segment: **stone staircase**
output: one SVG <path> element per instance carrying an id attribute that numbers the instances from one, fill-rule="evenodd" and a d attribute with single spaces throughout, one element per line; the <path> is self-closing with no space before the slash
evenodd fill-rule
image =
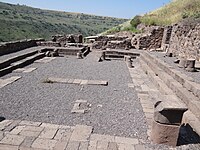
<path id="1" fill-rule="evenodd" d="M 35 60 L 43 58 L 45 56 L 44 53 L 38 53 L 38 49 L 39 50 L 43 48 L 39 47 L 32 50 L 31 48 L 30 51 L 26 51 L 25 53 L 22 52 L 21 54 L 15 53 L 17 54 L 13 56 L 14 52 L 9 59 L 9 54 L 8 57 L 6 59 L 2 59 L 0 62 L 0 77 L 12 72 L 14 70 L 18 68 L 21 68 L 30 64 L 34 62 Z"/>
<path id="2" fill-rule="evenodd" d="M 167 99 L 170 101 L 170 98 L 172 102 L 176 101 L 183 105 L 183 103 L 187 106 L 188 110 L 185 114 L 184 112 L 183 121 L 183 123 L 187 123 L 193 128 L 196 133 L 200 135 L 200 127 L 199 129 L 200 123 L 200 84 L 194 82 L 192 78 L 187 76 L 179 71 L 178 71 L 171 66 L 147 52 L 142 52 L 140 56 L 140 64 L 145 73 L 146 73 L 154 84 L 159 90 L 161 94 L 159 94 L 155 92 L 151 92 L 150 95 L 156 99 L 161 101 Z"/>
<path id="3" fill-rule="evenodd" d="M 124 59 L 125 54 L 126 55 L 129 56 L 133 59 L 134 59 L 139 56 L 140 56 L 140 52 L 135 50 L 126 51 L 124 50 L 117 49 L 114 49 L 110 50 L 105 50 L 101 52 L 105 52 L 105 57 L 109 59 Z"/>

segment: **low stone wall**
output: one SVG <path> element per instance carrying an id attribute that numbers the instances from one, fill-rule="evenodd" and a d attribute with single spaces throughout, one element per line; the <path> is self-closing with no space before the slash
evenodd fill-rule
<path id="1" fill-rule="evenodd" d="M 132 47 L 136 48 L 136 49 L 153 50 L 160 49 L 162 44 L 162 40 L 164 31 L 164 28 L 162 27 L 157 26 L 153 26 L 151 27 L 146 27 L 145 32 L 146 33 L 136 35 L 136 36 L 132 38 L 131 43 Z"/>
<path id="2" fill-rule="evenodd" d="M 71 34 L 67 35 L 58 35 L 52 36 L 52 40 L 53 42 L 57 42 L 60 43 L 61 46 L 64 47 L 68 44 L 66 43 L 83 43 L 83 36 L 80 34 Z"/>
<path id="3" fill-rule="evenodd" d="M 200 20 L 194 20 L 192 21 L 185 21 L 180 23 L 173 26 L 171 37 L 169 45 L 169 51 L 173 53 L 176 56 L 184 57 L 189 58 L 193 58 L 197 60 L 200 60 Z"/>
<path id="4" fill-rule="evenodd" d="M 44 39 L 38 39 L 32 40 L 31 39 L 27 40 L 16 41 L 1 43 L 0 46 L 0 56 L 3 55 L 18 51 L 28 48 L 35 46 L 37 46 L 37 42 L 42 41 L 44 41 Z"/>
<path id="5" fill-rule="evenodd" d="M 175 24 L 171 26 L 162 27 L 156 26 L 150 26 L 140 25 L 139 24 L 138 29 L 143 30 L 143 34 L 138 34 L 132 38 L 131 43 L 133 48 L 147 50 L 162 50 L 168 52 L 173 53 L 174 56 L 184 57 L 188 59 L 192 58 L 197 60 L 200 61 L 200 19 L 194 20 L 195 19 L 191 20 L 185 20 L 177 24 Z"/>
<path id="6" fill-rule="evenodd" d="M 108 48 L 111 49 L 128 49 L 132 48 L 131 43 L 131 38 L 130 38 L 127 36 L 119 36 L 111 35 L 109 36 L 101 36 L 97 37 L 95 42 L 92 45 L 92 49 L 99 49 L 104 50 Z"/>
<path id="7" fill-rule="evenodd" d="M 36 43 L 38 44 L 36 45 L 41 46 L 54 47 L 61 47 L 61 44 L 59 42 L 45 41 L 41 41 Z"/>

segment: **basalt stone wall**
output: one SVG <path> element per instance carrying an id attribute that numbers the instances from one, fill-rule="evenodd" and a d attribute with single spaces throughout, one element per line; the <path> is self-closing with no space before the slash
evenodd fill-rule
<path id="1" fill-rule="evenodd" d="M 200 20 L 194 20 L 192 21 L 185 21 L 180 23 L 173 26 L 172 32 L 169 45 L 169 51 L 173 53 L 174 55 L 189 58 L 194 58 L 199 61 L 200 57 Z"/>
<path id="2" fill-rule="evenodd" d="M 64 47 L 68 44 L 66 43 L 83 43 L 83 36 L 80 34 L 71 34 L 67 35 L 58 35 L 52 36 L 52 40 L 53 42 L 57 42 L 60 43 L 61 46 Z"/>
<path id="3" fill-rule="evenodd" d="M 31 39 L 27 40 L 16 41 L 1 43 L 0 46 L 0 56 L 3 55 L 18 51 L 28 48 L 35 46 L 37 46 L 37 42 L 44 41 L 44 39 L 38 39 L 32 40 Z"/>
<path id="4" fill-rule="evenodd" d="M 165 27 L 162 40 L 162 48 L 160 49 L 164 49 L 162 50 L 167 51 L 168 48 L 169 50 L 169 46 L 172 32 L 173 26 L 168 26 L 166 27 Z"/>
<path id="5" fill-rule="evenodd" d="M 61 44 L 59 42 L 45 41 L 40 41 L 36 43 L 38 44 L 36 45 L 41 46 L 54 47 L 61 47 Z"/>
<path id="6" fill-rule="evenodd" d="M 104 50 L 108 48 L 111 49 L 130 49 L 132 47 L 131 44 L 131 38 L 130 38 L 127 36 L 118 36 L 112 35 L 114 36 L 101 36 L 97 37 L 95 42 L 92 45 L 92 49 L 99 49 Z"/>
<path id="7" fill-rule="evenodd" d="M 132 38 L 131 42 L 132 46 L 133 47 L 137 49 L 152 50 L 160 49 L 162 45 L 162 41 L 164 32 L 164 28 L 162 27 L 157 26 L 153 26 L 151 27 L 146 27 L 145 29 L 145 33 L 136 35 L 136 36 Z"/>

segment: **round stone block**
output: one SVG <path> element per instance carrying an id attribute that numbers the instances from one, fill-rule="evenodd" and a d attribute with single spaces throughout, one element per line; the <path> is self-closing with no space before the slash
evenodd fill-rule
<path id="1" fill-rule="evenodd" d="M 157 122 L 154 120 L 152 124 L 152 126 L 150 138 L 154 144 L 163 144 L 175 147 L 177 145 L 177 141 L 178 139 L 180 126 L 172 125 L 161 124 Z"/>

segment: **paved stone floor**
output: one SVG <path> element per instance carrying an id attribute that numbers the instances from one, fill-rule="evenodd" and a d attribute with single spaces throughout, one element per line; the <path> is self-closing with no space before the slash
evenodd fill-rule
<path id="1" fill-rule="evenodd" d="M 47 150 L 51 149 L 58 150 L 113 150 L 143 150 L 144 146 L 140 144 L 138 138 L 128 138 L 115 136 L 95 134 L 92 133 L 93 127 L 89 126 L 82 125 L 70 126 L 51 124 L 44 123 L 38 122 L 23 121 L 17 120 L 5 120 L 0 123 L 0 150 L 26 150 L 30 149 L 35 150 Z"/>
<path id="2" fill-rule="evenodd" d="M 153 117 L 153 105 L 155 101 L 155 97 L 159 92 L 149 79 L 147 75 L 142 70 L 138 62 L 134 60 L 134 68 L 128 68 L 128 72 L 122 68 L 126 67 L 124 62 L 117 61 L 105 62 L 102 64 L 95 61 L 93 56 L 90 56 L 84 60 L 79 60 L 76 62 L 67 62 L 71 69 L 64 66 L 55 67 L 66 61 L 65 58 L 51 59 L 46 58 L 31 65 L 27 68 L 38 68 L 25 74 L 23 69 L 21 75 L 22 80 L 13 80 L 6 84 L 2 84 L 2 88 L 1 92 L 5 92 L 6 94 L 0 93 L 1 98 L 3 98 L 2 102 L 7 103 L 3 109 L 7 112 L 12 109 L 13 105 L 19 105 L 21 111 L 20 104 L 28 107 L 19 113 L 15 110 L 9 115 L 7 120 L 0 122 L 0 150 L 48 150 L 52 149 L 59 150 L 137 150 L 171 149 L 167 146 L 151 144 L 149 139 L 151 126 L 151 121 Z M 55 76 L 59 71 L 63 74 L 61 77 L 69 75 L 76 78 L 92 80 L 98 75 L 99 79 L 104 80 L 108 80 L 108 86 L 113 89 L 105 88 L 102 89 L 96 86 L 88 87 L 77 87 L 65 85 L 45 85 L 38 82 L 44 75 Z M 66 94 L 61 96 L 57 93 L 69 92 L 74 93 L 74 90 L 79 90 L 74 94 L 79 94 L 83 92 L 88 96 L 80 95 L 93 100 L 88 102 L 98 106 L 89 113 L 87 113 L 83 116 L 73 116 L 71 113 L 75 100 L 73 96 L 68 98 L 67 105 L 61 105 L 67 100 L 66 96 L 71 96 Z M 54 118 L 46 118 L 46 114 L 44 114 L 43 109 L 51 108 L 54 114 Z M 41 103 L 37 100 L 36 92 L 39 96 L 42 93 L 45 98 L 45 104 Z M 20 74 L 13 73 L 6 76 L 1 79 L 2 83 L 13 76 Z M 27 92 L 18 94 L 14 92 L 21 91 L 27 83 L 30 87 L 23 91 Z M 116 74 L 120 72 L 126 73 L 130 73 L 130 76 L 119 75 L 120 78 L 116 78 Z M 26 101 L 26 94 L 30 92 L 32 96 L 27 98 L 35 101 Z M 20 89 L 14 90 L 11 86 L 15 82 L 14 87 L 16 88 L 21 85 Z M 124 91 L 116 95 L 113 90 L 120 91 Z M 20 103 L 18 100 L 13 102 L 15 98 L 20 98 Z M 32 112 L 36 118 L 30 118 Z M 97 97 L 101 102 L 95 102 Z M 84 67 L 83 61 L 88 62 Z M 102 111 L 95 111 L 101 107 Z M 45 91 L 40 87 L 45 86 Z M 59 99 L 65 97 L 65 101 Z M 49 119 L 53 119 L 53 122 L 49 122 Z M 97 68 L 93 73 L 90 71 Z M 51 71 L 42 72 L 46 69 Z M 72 61 L 76 59 L 67 58 Z M 31 93 L 31 88 L 35 93 Z M 90 95 L 91 92 L 95 98 Z M 55 98 L 52 101 L 51 96 Z M 34 106 L 40 106 L 39 109 Z M 28 113 L 27 116 L 22 113 Z M 36 91 L 37 87 L 40 91 Z M 59 95 L 52 94 L 54 92 Z M 105 91 L 105 95 L 101 94 Z M 50 93 L 50 97 L 46 94 Z M 123 118 L 118 118 L 119 115 Z M 104 78 L 106 77 L 110 76 L 110 78 Z M 65 120 L 62 119 L 64 115 Z M 127 77 L 132 79 L 126 79 Z M 8 94 L 6 91 L 10 91 Z M 53 105 L 47 105 L 51 103 Z"/>

